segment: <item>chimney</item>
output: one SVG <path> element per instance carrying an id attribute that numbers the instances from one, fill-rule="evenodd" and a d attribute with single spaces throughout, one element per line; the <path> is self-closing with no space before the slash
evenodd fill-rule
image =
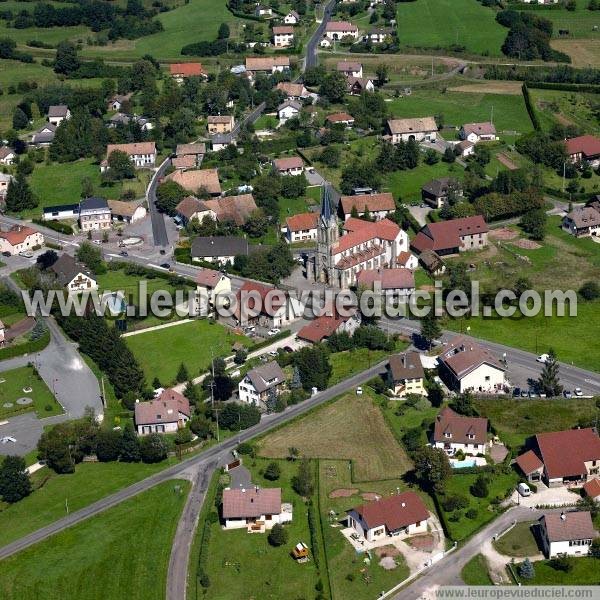
<path id="1" fill-rule="evenodd" d="M 241 489 L 242 493 L 245 493 L 247 491 L 245 490 L 247 489 L 243 488 Z"/>
<path id="2" fill-rule="evenodd" d="M 139 398 L 136 398 L 136 401 L 135 401 L 137 405 L 140 401 Z"/>
<path id="3" fill-rule="evenodd" d="M 566 519 L 566 515 L 563 510 L 563 512 L 561 512 L 560 516 L 561 520 L 565 521 Z"/>
<path id="4" fill-rule="evenodd" d="M 402 502 L 401 505 L 402 508 L 405 508 L 406 507 L 406 503 L 404 502 Z"/>

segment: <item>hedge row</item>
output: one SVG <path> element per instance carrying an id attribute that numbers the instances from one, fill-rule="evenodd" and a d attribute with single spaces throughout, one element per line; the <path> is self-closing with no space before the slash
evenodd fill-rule
<path id="1" fill-rule="evenodd" d="M 59 221 L 46 221 L 39 218 L 33 218 L 32 222 L 45 227 L 52 230 L 69 235 L 74 233 L 73 229 L 70 225 L 63 223 Z"/>
<path id="2" fill-rule="evenodd" d="M 526 107 L 528 113 L 533 126 L 536 131 L 541 131 L 541 126 L 538 117 L 532 102 L 530 96 L 528 88 L 527 83 L 523 83 L 522 88 L 522 92 Z"/>
<path id="3" fill-rule="evenodd" d="M 584 93 L 600 93 L 600 85 L 590 84 L 560 83 L 546 82 L 527 82 L 527 87 L 535 89 L 545 89 Z"/>
<path id="4" fill-rule="evenodd" d="M 11 358 L 25 354 L 29 354 L 41 351 L 50 343 L 50 335 L 49 331 L 45 331 L 43 335 L 38 339 L 34 341 L 30 341 L 23 344 L 19 344 L 14 346 L 10 346 L 0 349 L 0 360 Z"/>

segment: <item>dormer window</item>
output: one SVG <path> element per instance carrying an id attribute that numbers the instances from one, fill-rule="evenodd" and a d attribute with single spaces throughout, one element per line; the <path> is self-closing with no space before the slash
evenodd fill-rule
<path id="1" fill-rule="evenodd" d="M 452 438 L 452 434 L 449 432 L 445 432 L 444 435 L 444 437 L 448 438 Z"/>
<path id="2" fill-rule="evenodd" d="M 475 436 L 473 435 L 475 434 L 469 433 L 467 435 L 468 439 L 474 439 Z"/>

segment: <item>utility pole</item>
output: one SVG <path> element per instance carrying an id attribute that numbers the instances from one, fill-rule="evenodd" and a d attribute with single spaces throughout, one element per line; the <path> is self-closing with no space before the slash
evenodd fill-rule
<path id="1" fill-rule="evenodd" d="M 220 440 L 219 425 L 218 414 L 218 410 L 215 406 L 214 399 L 214 384 L 215 386 L 214 377 L 214 359 L 211 348 L 211 364 L 212 380 L 210 384 L 211 392 L 211 406 L 213 411 L 215 415 L 216 424 L 217 428 L 217 442 L 221 441 Z"/>

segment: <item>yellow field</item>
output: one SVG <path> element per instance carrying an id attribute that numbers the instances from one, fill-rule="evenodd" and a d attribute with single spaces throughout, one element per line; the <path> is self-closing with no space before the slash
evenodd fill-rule
<path id="1" fill-rule="evenodd" d="M 448 88 L 448 91 L 460 92 L 492 94 L 511 95 L 520 95 L 522 92 L 522 83 L 515 81 L 488 81 L 480 83 L 469 84 Z"/>
<path id="2" fill-rule="evenodd" d="M 559 39 L 550 41 L 552 48 L 563 52 L 569 55 L 572 60 L 572 66 L 577 67 L 596 67 L 600 66 L 600 39 Z"/>

